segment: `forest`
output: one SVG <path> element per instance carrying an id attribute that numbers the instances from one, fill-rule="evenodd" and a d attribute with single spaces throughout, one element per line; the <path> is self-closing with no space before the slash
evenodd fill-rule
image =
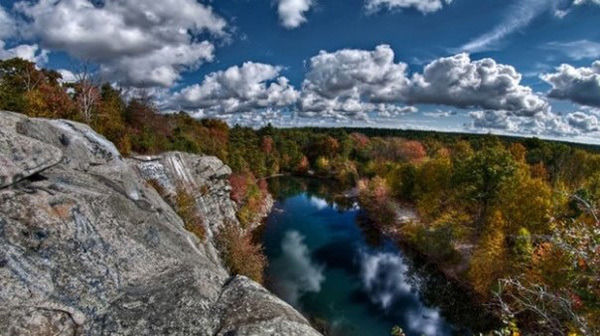
<path id="1" fill-rule="evenodd" d="M 72 83 L 65 83 L 58 72 L 37 68 L 34 63 L 16 58 L 0 62 L 0 109 L 21 113 L 34 117 L 67 119 L 85 123 L 114 143 L 123 155 L 160 153 L 166 151 L 180 151 L 217 156 L 235 171 L 230 180 L 232 187 L 231 197 L 239 206 L 238 218 L 243 225 L 256 221 L 256 214 L 267 194 L 267 177 L 279 174 L 292 174 L 337 180 L 357 192 L 362 207 L 380 230 L 407 244 L 436 264 L 449 276 L 470 290 L 505 322 L 505 328 L 495 333 L 499 335 L 539 334 L 599 335 L 600 330 L 600 155 L 596 147 L 548 141 L 532 138 L 523 139 L 493 136 L 365 129 L 280 129 L 269 126 L 257 130 L 238 126 L 230 127 L 222 121 L 210 119 L 195 120 L 186 113 L 161 114 L 148 95 L 127 96 L 109 83 L 98 84 L 85 75 Z M 417 210 L 419 221 L 399 222 L 397 212 L 399 206 L 409 206 Z M 246 249 L 255 254 L 261 250 L 245 240 Z M 251 272 L 260 280 L 260 271 L 253 267 Z M 261 257 L 249 259 L 264 264 Z"/>

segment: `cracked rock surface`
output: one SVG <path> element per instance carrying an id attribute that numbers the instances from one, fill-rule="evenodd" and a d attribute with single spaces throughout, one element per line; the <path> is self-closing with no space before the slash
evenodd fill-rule
<path id="1" fill-rule="evenodd" d="M 210 237 L 203 243 L 183 228 L 183 223 L 169 205 L 146 181 L 149 174 L 155 174 L 169 193 L 173 179 L 184 181 L 186 187 L 194 192 L 199 210 L 205 218 L 210 232 L 215 233 L 225 220 L 235 221 L 235 205 L 230 201 L 227 177 L 232 171 L 218 159 L 181 153 L 165 153 L 161 158 L 141 157 L 125 160 L 111 143 L 85 125 L 63 120 L 32 119 L 8 112 L 0 112 L 0 335 L 319 335 L 301 314 L 259 285 L 242 276 L 230 276 L 222 263 Z"/>

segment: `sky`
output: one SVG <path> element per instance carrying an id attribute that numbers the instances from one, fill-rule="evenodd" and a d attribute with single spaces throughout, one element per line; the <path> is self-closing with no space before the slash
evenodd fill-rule
<path id="1" fill-rule="evenodd" d="M 91 66 L 97 78 L 132 92 L 141 89 L 152 94 L 158 107 L 165 113 L 183 110 L 198 118 L 219 118 L 235 124 L 257 127 L 270 123 L 276 126 L 357 126 L 521 135 L 600 144 L 600 0 L 221 0 L 207 1 L 185 0 L 0 0 L 0 59 L 22 57 L 63 73 L 63 81 L 71 81 L 84 64 Z"/>

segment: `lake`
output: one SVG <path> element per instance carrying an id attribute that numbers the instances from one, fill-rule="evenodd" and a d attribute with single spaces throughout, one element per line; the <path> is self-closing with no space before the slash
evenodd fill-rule
<path id="1" fill-rule="evenodd" d="M 269 262 L 267 273 L 267 286 L 278 296 L 295 307 L 314 322 L 327 326 L 327 333 L 333 335 L 389 335 L 394 324 L 400 326 L 408 336 L 433 335 L 458 335 L 471 334 L 472 330 L 480 328 L 480 309 L 472 307 L 462 291 L 449 283 L 429 266 L 410 257 L 389 240 L 381 237 L 366 222 L 358 205 L 354 200 L 338 197 L 343 192 L 335 184 L 319 180 L 284 177 L 268 181 L 277 201 L 260 234 Z"/>

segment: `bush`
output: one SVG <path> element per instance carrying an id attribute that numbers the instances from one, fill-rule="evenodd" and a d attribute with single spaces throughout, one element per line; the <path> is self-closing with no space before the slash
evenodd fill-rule
<path id="1" fill-rule="evenodd" d="M 193 233 L 202 241 L 206 238 L 206 230 L 203 219 L 200 215 L 197 210 L 196 202 L 193 196 L 187 192 L 187 190 L 183 187 L 178 187 L 175 199 L 175 203 L 176 211 L 183 221 L 185 226 L 185 229 Z"/>
<path id="2" fill-rule="evenodd" d="M 216 240 L 224 261 L 231 273 L 236 274 L 243 275 L 257 282 L 262 284 L 264 280 L 264 270 L 267 264 L 267 259 L 263 252 L 263 248 L 261 244 L 254 243 L 250 234 L 244 232 L 234 223 L 227 223 L 217 236 Z"/>
<path id="3" fill-rule="evenodd" d="M 257 180 L 252 173 L 244 173 L 242 174 L 235 174 L 231 175 L 229 181 L 230 181 L 231 189 L 230 197 L 238 206 L 237 216 L 243 228 L 247 228 L 251 224 L 260 220 L 262 215 L 262 210 L 265 204 L 265 200 L 268 194 L 268 186 L 266 180 L 263 179 Z"/>

